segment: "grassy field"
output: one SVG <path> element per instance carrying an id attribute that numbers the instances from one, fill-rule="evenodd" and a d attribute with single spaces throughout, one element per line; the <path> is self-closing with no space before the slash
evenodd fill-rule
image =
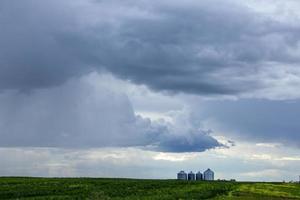
<path id="1" fill-rule="evenodd" d="M 253 199 L 300 199 L 300 184 L 278 183 L 250 183 L 228 182 L 192 182 L 172 180 L 144 180 L 122 179 L 107 179 L 85 178 L 12 178 L 0 178 L 0 199 L 77 199 L 89 199 L 94 200 L 101 199 L 105 200 L 134 199 L 151 200 L 196 199 L 238 199 L 242 200 Z"/>

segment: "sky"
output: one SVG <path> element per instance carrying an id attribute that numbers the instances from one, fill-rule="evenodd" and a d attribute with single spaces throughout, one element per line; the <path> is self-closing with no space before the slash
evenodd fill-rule
<path id="1" fill-rule="evenodd" d="M 0 0 L 0 176 L 87 177 L 117 177 L 163 179 L 175 178 L 178 171 L 203 171 L 208 168 L 214 170 L 216 179 L 235 179 L 245 181 L 283 181 L 298 180 L 300 164 L 300 127 L 299 123 L 300 109 L 300 2 L 296 0 L 188 0 L 184 1 L 170 0 L 44 0 Z"/>

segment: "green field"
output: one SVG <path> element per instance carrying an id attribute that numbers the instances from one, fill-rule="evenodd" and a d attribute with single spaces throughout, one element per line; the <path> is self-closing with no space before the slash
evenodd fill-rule
<path id="1" fill-rule="evenodd" d="M 238 199 L 242 200 L 253 199 L 300 199 L 300 184 L 282 183 L 251 183 L 229 182 L 217 182 L 219 181 L 209 182 L 204 181 L 198 182 L 192 182 L 172 180 L 145 180 L 123 179 L 107 179 L 85 178 L 13 178 L 5 177 L 0 179 L 0 199 L 89 199 L 94 200 L 98 199 L 109 200 L 128 199 L 161 200 L 166 199 L 170 200 L 177 199 Z"/>

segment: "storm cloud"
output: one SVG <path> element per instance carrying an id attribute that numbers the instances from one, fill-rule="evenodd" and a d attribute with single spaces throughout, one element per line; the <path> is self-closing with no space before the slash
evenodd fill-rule
<path id="1" fill-rule="evenodd" d="M 72 147 L 117 146 L 140 146 L 159 151 L 201 151 L 222 145 L 205 131 L 193 127 L 184 129 L 165 123 L 158 123 L 137 115 L 126 95 L 110 93 L 110 89 L 95 90 L 90 86 L 73 83 L 93 72 L 100 74 L 112 74 L 116 79 L 120 79 L 158 91 L 166 91 L 170 94 L 184 93 L 199 95 L 203 97 L 224 95 L 236 98 L 255 98 L 284 100 L 289 99 L 298 99 L 300 95 L 298 88 L 300 84 L 299 53 L 300 25 L 290 18 L 297 19 L 297 15 L 290 10 L 288 17 L 280 17 L 257 10 L 245 3 L 233 0 L 222 1 L 218 0 L 202 1 L 189 0 L 183 3 L 176 1 L 135 1 L 131 0 L 95 1 L 72 0 L 60 1 L 47 1 L 27 0 L 22 2 L 14 0 L 2 0 L 0 4 L 0 76 L 1 106 L 0 121 L 1 135 L 4 139 L 0 142 L 2 146 L 68 146 Z M 183 134 L 175 134 L 179 128 Z M 219 111 L 215 111 L 214 116 L 219 116 Z M 253 128 L 259 128 L 258 124 L 253 124 Z M 264 129 L 263 134 L 267 137 L 268 133 Z"/>
<path id="2" fill-rule="evenodd" d="M 169 123 L 162 121 L 152 121 L 148 118 L 136 115 L 130 101 L 125 93 L 118 90 L 114 90 L 112 86 L 114 80 L 105 76 L 100 76 L 95 73 L 78 79 L 72 79 L 60 87 L 56 87 L 49 89 L 41 89 L 33 91 L 29 93 L 21 93 L 14 91 L 8 91 L 0 94 L 0 135 L 1 139 L 0 144 L 1 147 L 49 147 L 72 148 L 127 147 L 137 147 L 153 151 L 172 152 L 200 152 L 209 149 L 223 146 L 206 131 L 201 130 L 197 127 L 189 124 L 184 124 L 178 120 L 176 123 Z"/>
<path id="3" fill-rule="evenodd" d="M 0 0 L 0 175 L 37 176 L 83 176 L 155 178 L 172 178 L 179 169 L 197 170 L 209 167 L 216 170 L 218 178 L 253 180 L 293 180 L 299 164 L 300 130 L 298 119 L 300 115 L 300 22 L 300 2 L 296 0 L 200 0 L 52 0 Z"/>
<path id="4" fill-rule="evenodd" d="M 106 71 L 113 73 L 117 77 L 140 84 L 144 84 L 153 89 L 175 93 L 179 92 L 206 95 L 216 94 L 225 95 L 243 95 L 255 97 L 257 92 L 264 98 L 279 98 L 272 96 L 274 90 L 285 96 L 284 91 L 275 83 L 281 83 L 288 88 L 299 84 L 299 80 L 285 81 L 290 76 L 299 77 L 298 63 L 300 26 L 291 21 L 279 20 L 271 15 L 264 15 L 237 1 L 230 0 L 196 1 L 190 0 L 183 3 L 172 1 L 85 1 L 50 1 L 42 2 L 34 0 L 20 1 L 3 0 L 0 4 L 0 22 L 1 26 L 0 41 L 1 45 L 0 52 L 0 90 L 8 89 L 29 90 L 37 88 L 44 88 L 62 84 L 70 78 L 80 76 L 94 70 L 101 72 Z M 275 67 L 282 73 L 274 74 L 271 69 Z M 291 98 L 299 98 L 298 93 Z"/>

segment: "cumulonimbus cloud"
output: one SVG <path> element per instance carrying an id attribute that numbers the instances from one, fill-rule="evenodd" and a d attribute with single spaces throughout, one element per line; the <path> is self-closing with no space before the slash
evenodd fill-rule
<path id="1" fill-rule="evenodd" d="M 196 130 L 186 131 L 187 136 L 169 134 L 171 128 L 136 116 L 125 98 L 113 101 L 107 97 L 109 93 L 103 92 L 103 97 L 95 95 L 89 88 L 73 90 L 68 81 L 78 79 L 93 71 L 108 72 L 121 79 L 144 85 L 155 90 L 161 91 L 190 93 L 200 95 L 231 95 L 245 98 L 296 99 L 300 98 L 299 87 L 300 83 L 299 54 L 300 26 L 292 20 L 282 20 L 275 16 L 255 11 L 242 2 L 234 0 L 206 0 L 200 1 L 190 0 L 183 3 L 169 0 L 159 1 L 107 0 L 99 1 L 72 0 L 61 1 L 57 0 L 49 1 L 26 0 L 21 2 L 16 0 L 1 0 L 0 5 L 0 90 L 2 106 L 1 113 L 1 133 L 3 137 L 2 144 L 7 146 L 14 145 L 34 146 L 39 139 L 42 146 L 75 146 L 80 142 L 81 146 L 102 146 L 106 144 L 120 146 L 146 146 L 153 149 L 163 149 L 169 151 L 201 150 L 218 146 L 218 142 L 209 136 L 205 131 L 195 135 Z M 104 143 L 99 142 L 101 135 L 96 135 L 96 129 L 104 131 L 107 125 L 112 133 L 108 133 L 111 137 Z M 106 118 L 100 114 L 109 106 L 112 110 L 104 112 Z M 97 119 L 102 122 L 92 129 Z M 174 149 L 175 140 L 182 142 Z M 82 137 L 85 132 L 93 135 L 89 137 Z M 100 109 L 91 116 L 89 111 Z M 86 95 L 91 97 L 90 102 L 83 97 Z M 114 136 L 118 131 L 127 133 Z M 109 105 L 101 107 L 106 101 Z M 128 114 L 119 116 L 118 112 Z M 150 137 L 144 136 L 151 132 Z M 58 100 L 62 94 L 62 101 Z M 19 131 L 26 130 L 26 134 Z"/>
<path id="2" fill-rule="evenodd" d="M 136 115 L 126 94 L 120 91 L 115 91 L 108 86 L 110 79 L 94 74 L 78 79 L 72 79 L 60 87 L 36 90 L 29 93 L 21 93 L 14 91 L 5 92 L 0 94 L 0 135 L 1 139 L 0 144 L 1 147 L 46 147 L 79 148 L 120 147 L 137 147 L 153 151 L 172 152 L 200 152 L 212 148 L 223 146 L 206 131 L 198 130 L 195 126 L 186 127 L 182 127 L 180 122 L 174 125 L 166 122 L 156 122 L 146 118 Z M 100 84 L 106 81 L 106 85 Z"/>

